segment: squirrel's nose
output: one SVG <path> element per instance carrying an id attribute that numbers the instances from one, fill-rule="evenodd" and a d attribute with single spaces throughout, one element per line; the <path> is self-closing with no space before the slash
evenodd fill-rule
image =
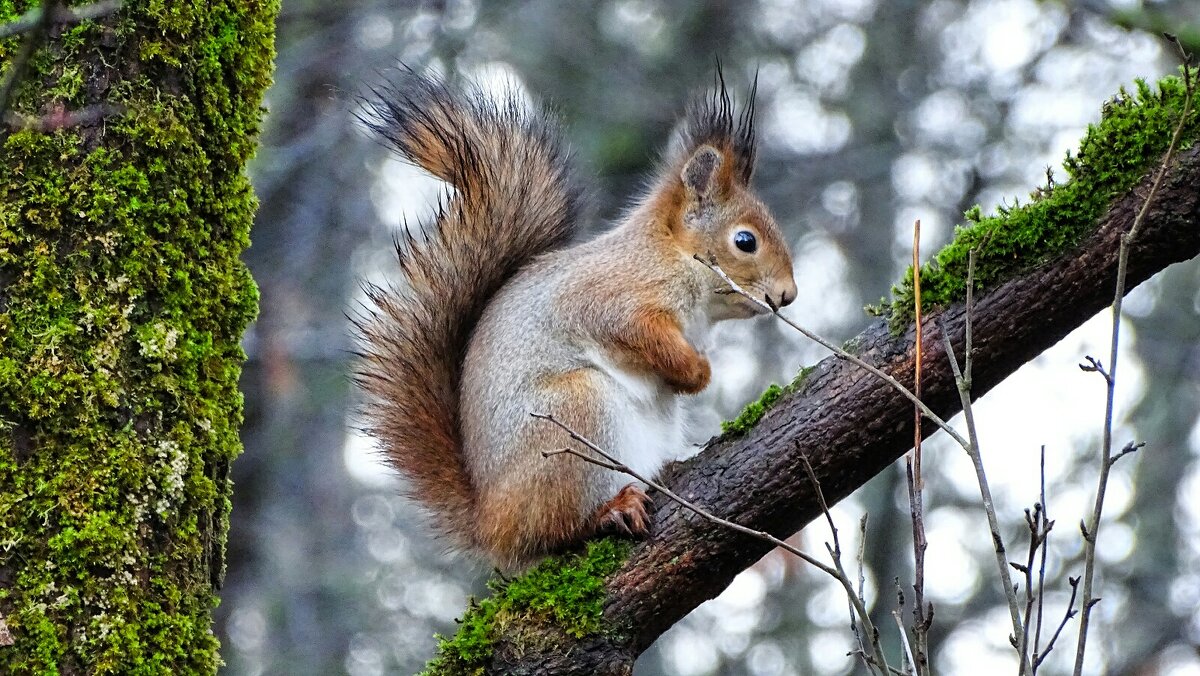
<path id="1" fill-rule="evenodd" d="M 790 304 L 796 299 L 797 293 L 797 288 L 793 279 L 789 279 L 785 282 L 777 287 L 777 297 L 779 300 L 778 307 L 784 307 Z"/>

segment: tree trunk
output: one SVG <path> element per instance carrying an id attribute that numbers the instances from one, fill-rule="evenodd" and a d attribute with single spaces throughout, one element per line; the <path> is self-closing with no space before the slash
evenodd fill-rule
<path id="1" fill-rule="evenodd" d="M 1026 228 L 1032 213 L 1054 226 L 1041 232 L 1033 243 L 1021 237 L 1005 244 L 998 262 L 1011 270 L 978 296 L 972 315 L 974 343 L 973 396 L 981 395 L 1113 301 L 1119 240 L 1131 227 L 1148 194 L 1175 125 L 1182 97 L 1176 84 L 1169 117 L 1121 118 L 1123 111 L 1091 131 L 1071 169 L 1077 182 L 1066 200 L 1036 202 L 1003 227 Z M 830 504 L 848 495 L 910 449 L 913 436 L 913 405 L 883 381 L 851 363 L 832 356 L 821 362 L 742 436 L 713 439 L 698 456 L 668 468 L 663 479 L 670 489 L 724 518 L 785 539 L 822 513 L 800 459 L 806 455 Z M 661 496 L 656 496 L 653 538 L 636 546 L 627 560 L 603 580 L 603 615 L 599 631 L 564 630 L 542 612 L 513 599 L 502 584 L 496 597 L 472 612 L 458 638 L 445 644 L 434 667 L 454 672 L 465 665 L 498 674 L 629 674 L 635 658 L 661 634 L 699 604 L 718 595 L 736 575 L 766 553 L 771 545 L 710 523 Z M 1200 254 L 1200 146 L 1175 155 L 1133 244 L 1129 258 L 1127 290 L 1171 264 Z M 924 321 L 923 400 L 945 420 L 960 410 L 960 402 L 942 342 L 943 325 L 962 359 L 965 307 L 954 302 Z M 908 386 L 913 381 L 913 329 L 897 336 L 880 319 L 855 339 L 851 350 Z M 1071 227 L 1081 227 L 1079 239 L 1053 252 L 1044 241 Z M 1200 134 L 1200 118 L 1194 110 L 1183 135 L 1185 148 Z M 543 565 L 533 575 L 576 565 L 571 558 Z M 1114 182 L 1116 166 L 1134 173 Z M 1156 96 L 1146 91 L 1138 97 L 1152 107 Z M 1094 215 L 1084 202 L 1095 199 L 1100 206 Z M 495 620 L 489 633 L 481 630 L 490 614 Z M 942 273 L 949 273 L 950 263 L 942 258 Z M 523 589 L 525 583 L 519 579 L 508 586 Z M 927 422 L 925 434 L 937 431 Z M 1126 98 L 1113 107 L 1131 105 Z M 484 648 L 484 658 L 471 661 Z"/>
<path id="2" fill-rule="evenodd" d="M 0 673 L 214 673 L 220 662 L 210 624 L 223 569 L 230 491 L 229 464 L 239 452 L 241 334 L 256 312 L 257 292 L 239 256 L 247 246 L 255 201 L 243 169 L 257 142 L 262 95 L 270 80 L 276 0 L 187 3 L 128 0 L 114 16 L 73 25 L 55 24 L 23 80 L 0 134 L 0 567 Z M 0 22 L 18 17 L 31 3 L 0 0 Z M 8 67 L 25 37 L 0 40 L 0 56 Z"/>

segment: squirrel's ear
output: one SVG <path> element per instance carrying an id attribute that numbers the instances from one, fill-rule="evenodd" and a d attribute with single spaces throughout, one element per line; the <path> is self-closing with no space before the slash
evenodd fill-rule
<path id="1" fill-rule="evenodd" d="M 701 145 L 691 156 L 685 164 L 681 173 L 681 179 L 691 198 L 701 200 L 709 197 L 717 186 L 718 176 L 722 158 L 716 149 L 708 145 Z"/>

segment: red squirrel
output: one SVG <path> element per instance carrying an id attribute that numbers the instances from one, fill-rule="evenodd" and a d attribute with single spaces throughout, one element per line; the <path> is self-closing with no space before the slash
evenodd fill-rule
<path id="1" fill-rule="evenodd" d="M 582 199 L 556 119 L 510 94 L 496 98 L 476 88 L 453 89 L 434 77 L 406 70 L 380 91 L 363 120 L 402 156 L 452 186 L 425 238 L 408 235 L 397 247 L 400 283 L 367 289 L 373 307 L 357 320 L 363 348 L 356 378 L 366 392 L 365 424 L 407 483 L 409 494 L 428 510 L 438 531 L 450 536 L 459 549 L 483 554 L 502 569 L 518 569 L 557 549 L 606 530 L 644 536 L 649 530 L 645 493 L 625 475 L 566 455 L 542 456 L 572 443 L 562 430 L 529 414 L 549 414 L 648 477 L 683 449 L 682 396 L 704 391 L 712 375 L 703 340 L 713 322 L 755 316 L 764 310 L 738 294 L 694 256 L 712 257 L 733 280 L 774 307 L 788 305 L 797 295 L 788 245 L 771 214 L 749 187 L 755 160 L 754 96 L 737 115 L 721 77 L 715 90 L 692 102 L 645 193 L 610 231 L 588 242 L 568 245 L 582 220 Z"/>

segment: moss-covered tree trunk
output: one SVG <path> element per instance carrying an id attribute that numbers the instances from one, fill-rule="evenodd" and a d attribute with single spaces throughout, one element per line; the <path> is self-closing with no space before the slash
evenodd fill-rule
<path id="1" fill-rule="evenodd" d="M 256 290 L 238 256 L 247 245 L 255 201 L 243 169 L 256 144 L 262 94 L 270 79 L 276 0 L 128 0 L 116 15 L 75 25 L 55 25 L 16 94 L 15 106 L 0 134 L 0 622 L 0 673 L 212 673 L 220 662 L 209 619 L 221 578 L 229 503 L 228 465 L 239 452 L 241 333 L 256 311 Z M 37 3 L 0 0 L 0 21 L 12 20 Z M 0 41 L 5 70 L 24 37 Z M 73 118 L 84 123 L 52 129 Z"/>

